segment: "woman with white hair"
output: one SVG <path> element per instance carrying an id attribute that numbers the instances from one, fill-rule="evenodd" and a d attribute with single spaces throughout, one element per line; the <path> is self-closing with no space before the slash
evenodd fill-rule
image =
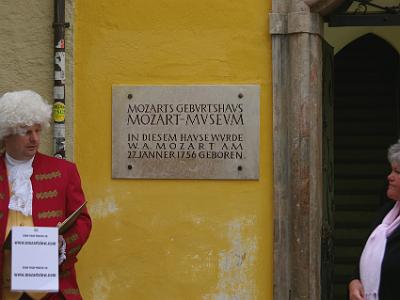
<path id="1" fill-rule="evenodd" d="M 388 159 L 391 165 L 391 172 L 388 176 L 388 185 L 386 195 L 392 202 L 385 206 L 380 216 L 374 225 L 374 228 L 365 245 L 360 258 L 358 272 L 349 285 L 349 296 L 350 300 L 370 300 L 374 299 L 385 300 L 396 300 L 400 299 L 399 283 L 398 276 L 400 268 L 400 140 L 388 149 Z"/>
<path id="2" fill-rule="evenodd" d="M 55 227 L 86 202 L 81 186 L 80 178 L 75 164 L 39 153 L 41 130 L 48 127 L 52 110 L 50 105 L 38 94 L 32 91 L 18 91 L 6 93 L 0 98 L 0 232 L 0 242 L 4 243 L 6 237 L 12 226 L 32 226 Z M 75 222 L 59 239 L 59 293 L 48 293 L 14 292 L 10 290 L 10 253 L 2 247 L 0 251 L 1 289 L 1 299 L 18 299 L 22 300 L 31 299 L 82 299 L 77 283 L 74 264 L 77 260 L 77 254 L 88 239 L 91 228 L 91 219 L 85 207 Z"/>

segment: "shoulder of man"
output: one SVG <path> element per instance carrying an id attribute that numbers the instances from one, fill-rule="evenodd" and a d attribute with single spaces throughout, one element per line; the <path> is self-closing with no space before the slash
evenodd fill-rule
<path id="1" fill-rule="evenodd" d="M 33 168 L 52 168 L 56 167 L 63 168 L 70 168 L 75 166 L 75 163 L 71 162 L 67 160 L 54 157 L 40 153 L 36 153 L 33 163 Z"/>

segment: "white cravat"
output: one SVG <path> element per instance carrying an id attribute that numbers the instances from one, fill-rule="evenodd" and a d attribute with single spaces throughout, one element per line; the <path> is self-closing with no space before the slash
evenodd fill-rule
<path id="1" fill-rule="evenodd" d="M 22 161 L 14 159 L 6 153 L 5 158 L 8 174 L 8 179 L 11 186 L 11 195 L 8 208 L 12 210 L 18 211 L 22 213 L 23 215 L 28 216 L 32 215 L 32 200 L 33 194 L 32 185 L 30 179 L 33 172 L 32 163 L 34 158 L 27 160 Z"/>

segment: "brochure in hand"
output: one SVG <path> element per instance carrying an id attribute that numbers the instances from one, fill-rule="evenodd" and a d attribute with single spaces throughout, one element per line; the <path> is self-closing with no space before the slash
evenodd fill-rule
<path id="1" fill-rule="evenodd" d="M 59 235 L 61 235 L 65 233 L 75 222 L 76 220 L 79 216 L 85 206 L 86 206 L 87 202 L 86 200 L 82 205 L 78 208 L 60 224 L 58 224 L 59 231 Z"/>
<path id="2" fill-rule="evenodd" d="M 61 223 L 57 224 L 59 235 L 60 235 L 64 234 L 75 222 L 78 217 L 87 203 L 87 201 L 86 201 L 79 207 Z M 8 235 L 3 244 L 3 249 L 11 249 L 12 230 L 11 229 Z"/>

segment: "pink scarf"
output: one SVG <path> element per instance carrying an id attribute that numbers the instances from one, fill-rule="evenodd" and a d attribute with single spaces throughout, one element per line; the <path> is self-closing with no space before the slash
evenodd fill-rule
<path id="1" fill-rule="evenodd" d="M 381 224 L 375 228 L 375 229 L 371 234 L 368 239 L 363 250 L 360 260 L 360 278 L 364 288 L 365 294 L 365 300 L 379 300 L 379 295 L 378 295 L 380 283 L 381 267 L 386 246 L 387 238 L 400 224 L 400 218 L 399 214 L 400 210 L 400 202 L 397 200 L 394 206 L 384 218 Z"/>

